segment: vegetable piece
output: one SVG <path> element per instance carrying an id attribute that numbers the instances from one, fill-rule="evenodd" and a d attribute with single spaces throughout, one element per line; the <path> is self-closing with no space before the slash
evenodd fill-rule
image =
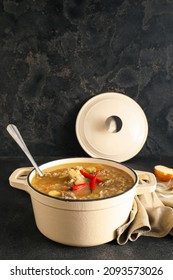
<path id="1" fill-rule="evenodd" d="M 73 191 L 79 190 L 84 188 L 90 185 L 88 184 L 90 183 L 84 183 L 82 184 L 74 185 L 72 188 Z"/>
<path id="2" fill-rule="evenodd" d="M 96 187 L 97 177 L 97 173 L 93 178 L 90 185 L 91 190 L 94 190 Z"/>
<path id="3" fill-rule="evenodd" d="M 97 170 L 95 166 L 87 166 L 86 168 L 85 166 L 85 171 L 88 173 L 96 173 Z"/>
<path id="4" fill-rule="evenodd" d="M 80 170 L 81 174 L 85 177 L 90 179 L 94 179 L 92 178 L 96 177 L 82 170 Z M 96 178 L 97 182 L 99 182 L 99 183 L 104 181 L 98 178 Z"/>
<path id="5" fill-rule="evenodd" d="M 48 192 L 48 195 L 56 197 L 61 195 L 61 192 L 56 190 L 52 190 Z"/>
<path id="6" fill-rule="evenodd" d="M 157 165 L 155 166 L 154 167 L 154 172 L 158 180 L 163 181 L 168 181 L 172 179 L 173 179 L 173 168 L 171 168 L 161 165 Z"/>

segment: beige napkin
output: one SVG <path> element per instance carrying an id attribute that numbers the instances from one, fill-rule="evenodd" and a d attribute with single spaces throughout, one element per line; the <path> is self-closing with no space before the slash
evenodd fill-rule
<path id="1" fill-rule="evenodd" d="M 117 229 L 116 234 L 116 239 L 118 244 L 122 245 L 127 244 L 128 240 L 133 241 L 137 240 L 141 235 L 146 236 L 159 237 L 163 237 L 169 234 L 173 235 L 173 182 L 171 181 L 167 183 L 162 183 L 158 182 L 157 184 L 156 191 L 150 193 L 146 193 L 142 195 L 135 196 L 132 209 L 130 213 L 129 218 L 127 222 Z"/>

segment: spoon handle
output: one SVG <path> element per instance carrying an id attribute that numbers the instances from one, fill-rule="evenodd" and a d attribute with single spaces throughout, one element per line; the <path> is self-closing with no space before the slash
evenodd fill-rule
<path id="1" fill-rule="evenodd" d="M 43 176 L 43 174 L 41 170 L 39 168 L 29 151 L 19 131 L 15 125 L 11 124 L 10 124 L 7 126 L 7 130 L 8 132 L 20 147 L 26 155 L 36 170 L 39 175 L 39 176 Z"/>

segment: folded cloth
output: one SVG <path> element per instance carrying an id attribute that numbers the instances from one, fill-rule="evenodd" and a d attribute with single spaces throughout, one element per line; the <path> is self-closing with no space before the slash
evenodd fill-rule
<path id="1" fill-rule="evenodd" d="M 130 211 L 129 217 L 126 223 L 119 227 L 116 231 L 116 239 L 118 244 L 121 245 L 127 244 L 128 240 L 133 241 L 137 240 L 141 235 L 146 236 L 159 237 L 163 237 L 169 234 L 173 235 L 173 182 L 171 181 L 168 183 L 164 183 L 158 182 L 156 187 L 156 191 L 150 193 L 146 193 L 141 195 L 135 196 L 131 212 Z"/>

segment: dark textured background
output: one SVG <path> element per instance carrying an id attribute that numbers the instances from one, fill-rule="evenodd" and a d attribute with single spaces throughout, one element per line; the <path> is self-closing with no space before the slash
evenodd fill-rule
<path id="1" fill-rule="evenodd" d="M 20 130 L 31 152 L 36 156 L 69 156 L 85 154 L 80 147 L 75 135 L 75 122 L 77 114 L 82 105 L 91 97 L 103 92 L 114 91 L 123 93 L 134 99 L 143 109 L 147 117 L 149 125 L 149 133 L 147 141 L 139 155 L 146 156 L 156 156 L 173 155 L 173 28 L 173 0 L 146 0 L 142 1 L 136 0 L 63 0 L 0 0 L 0 143 L 0 156 L 23 156 L 22 152 L 7 133 L 6 129 L 7 123 L 15 123 Z"/>

